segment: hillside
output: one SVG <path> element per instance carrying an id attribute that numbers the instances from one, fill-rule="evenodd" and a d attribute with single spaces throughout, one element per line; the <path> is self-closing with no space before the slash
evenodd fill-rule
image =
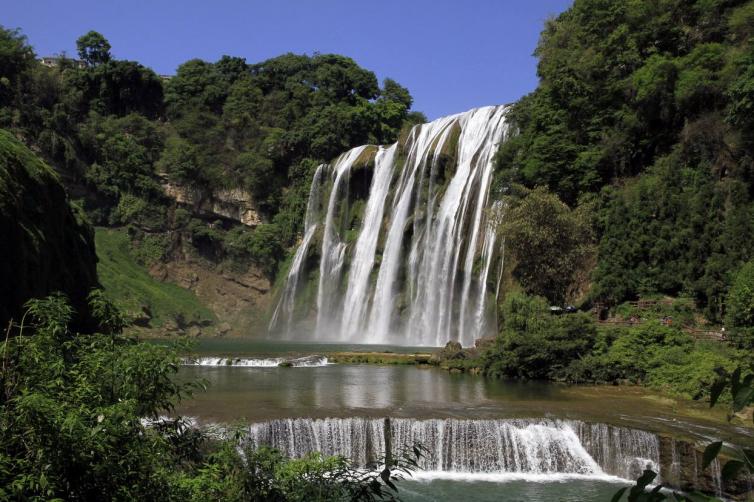
<path id="1" fill-rule="evenodd" d="M 515 264 L 512 272 L 528 293 L 546 296 L 552 301 L 599 301 L 614 305 L 643 296 L 660 294 L 690 297 L 709 319 L 718 323 L 725 315 L 726 295 L 736 272 L 754 253 L 754 85 L 754 2 L 727 0 L 614 2 L 603 0 L 576 0 L 571 8 L 547 22 L 536 51 L 540 81 L 538 88 L 515 104 L 511 116 L 520 133 L 502 147 L 498 160 L 497 187 L 512 187 L 511 206 L 528 206 L 511 225 L 519 238 L 509 242 Z M 531 221 L 536 208 L 556 208 L 578 231 L 559 234 L 552 224 Z M 528 192 L 519 187 L 541 187 L 527 203 Z M 561 279 L 554 291 L 547 277 Z M 548 241 L 547 252 L 535 247 Z"/>
<path id="2" fill-rule="evenodd" d="M 79 39 L 82 65 L 63 57 L 52 68 L 40 64 L 26 38 L 19 31 L 0 29 L 0 126 L 10 129 L 43 156 L 60 174 L 68 190 L 95 225 L 128 230 L 131 254 L 159 280 L 189 286 L 218 317 L 243 332 L 268 307 L 264 297 L 289 249 L 299 238 L 310 180 L 316 166 L 346 149 L 366 142 L 383 143 L 394 140 L 403 126 L 424 120 L 421 114 L 409 111 L 412 99 L 408 91 L 390 78 L 379 84 L 375 75 L 344 56 L 328 54 L 302 55 L 288 54 L 252 65 L 238 57 L 224 56 L 215 62 L 191 60 L 181 64 L 173 78 L 163 79 L 139 63 L 113 58 L 107 39 L 94 31 Z M 155 315 L 159 318 L 169 317 L 179 304 Z M 240 296 L 242 301 L 228 302 L 229 296 Z"/>

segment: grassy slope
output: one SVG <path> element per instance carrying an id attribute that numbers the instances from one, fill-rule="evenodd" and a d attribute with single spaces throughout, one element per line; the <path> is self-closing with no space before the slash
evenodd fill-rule
<path id="1" fill-rule="evenodd" d="M 179 315 L 188 320 L 215 320 L 214 314 L 198 300 L 194 293 L 173 284 L 160 282 L 150 276 L 146 269 L 136 261 L 130 252 L 129 241 L 125 231 L 101 228 L 97 228 L 95 236 L 97 252 L 99 260 L 97 268 L 101 284 L 118 306 L 130 313 L 140 312 L 143 305 L 149 306 L 152 314 L 152 326 L 158 327 Z"/>

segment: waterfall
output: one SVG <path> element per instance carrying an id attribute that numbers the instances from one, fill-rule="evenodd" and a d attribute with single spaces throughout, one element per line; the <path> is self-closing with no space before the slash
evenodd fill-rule
<path id="1" fill-rule="evenodd" d="M 644 469 L 648 468 L 660 473 L 660 442 L 656 435 L 636 429 L 610 426 L 603 424 L 592 424 L 580 422 L 574 422 L 574 426 L 578 429 L 577 433 L 589 454 L 593 457 L 606 472 L 628 479 L 634 479 L 640 476 Z"/>
<path id="2" fill-rule="evenodd" d="M 365 329 L 365 313 L 368 301 L 368 291 L 370 274 L 373 268 L 379 233 L 391 179 L 393 172 L 397 145 L 393 145 L 387 149 L 381 148 L 377 154 L 375 161 L 374 178 L 371 188 L 371 193 L 366 206 L 363 225 L 364 230 L 361 231 L 357 240 L 350 272 L 347 290 L 345 297 L 343 327 L 340 334 L 356 334 Z"/>
<path id="3" fill-rule="evenodd" d="M 659 440 L 655 435 L 647 432 L 605 425 L 561 420 L 529 420 L 389 419 L 394 449 L 420 444 L 428 451 L 419 464 L 422 470 L 436 476 L 488 474 L 567 475 L 594 477 L 612 476 L 632 480 L 647 467 L 659 469 Z M 270 446 L 291 457 L 299 457 L 318 450 L 326 455 L 341 455 L 361 466 L 385 456 L 384 419 L 356 418 L 313 419 L 300 418 L 270 421 L 250 425 L 246 440 L 249 447 Z"/>
<path id="4" fill-rule="evenodd" d="M 309 194 L 305 219 L 303 240 L 297 249 L 289 270 L 281 297 L 275 309 L 270 322 L 270 329 L 275 329 L 281 321 L 280 317 L 285 315 L 285 331 L 289 333 L 295 306 L 295 299 L 307 252 L 318 226 L 318 214 L 320 210 L 321 198 L 321 189 L 324 165 L 319 165 L 314 174 Z"/>
<path id="5" fill-rule="evenodd" d="M 333 180 L 326 213 L 320 264 L 320 272 L 317 299 L 317 325 L 316 332 L 319 338 L 328 337 L 341 313 L 335 300 L 337 291 L 341 278 L 341 273 L 344 263 L 346 247 L 344 236 L 339 233 L 340 225 L 336 224 L 336 216 L 341 216 L 347 199 L 347 186 L 352 166 L 365 150 L 367 146 L 362 146 L 353 149 L 339 157 L 335 163 L 332 174 Z M 345 193 L 346 197 L 341 197 L 341 193 Z"/>
<path id="6" fill-rule="evenodd" d="M 319 276 L 317 287 L 315 340 L 438 346 L 452 339 L 468 346 L 491 329 L 486 315 L 490 293 L 496 295 L 498 287 L 488 287 L 489 275 L 501 258 L 496 219 L 490 217 L 489 192 L 497 147 L 507 136 L 506 106 L 482 107 L 413 127 L 405 139 L 387 147 L 360 146 L 338 157 L 326 170 L 330 176 L 325 180 L 319 169 L 312 184 L 309 206 L 319 207 L 311 199 L 326 193 L 326 214 L 308 210 L 303 240 L 297 251 L 269 328 L 294 337 L 313 338 L 295 329 L 294 307 L 300 279 L 304 274 L 306 250 L 317 241 L 315 227 L 321 226 Z M 366 194 L 354 188 L 352 176 L 357 168 L 363 178 L 370 178 Z"/>

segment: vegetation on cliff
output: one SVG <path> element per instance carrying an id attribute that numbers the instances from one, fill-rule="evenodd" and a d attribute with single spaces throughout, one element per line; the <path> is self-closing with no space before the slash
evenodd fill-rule
<path id="1" fill-rule="evenodd" d="M 76 313 L 74 320 L 79 329 L 91 329 L 86 297 L 91 289 L 97 286 L 96 261 L 93 230 L 86 221 L 80 209 L 70 204 L 64 189 L 56 173 L 8 131 L 0 129 L 0 243 L 0 325 L 4 331 L 10 319 L 19 320 L 23 314 L 23 305 L 26 300 L 45 296 L 54 292 L 62 292 L 67 295 Z"/>
<path id="2" fill-rule="evenodd" d="M 112 296 L 117 307 L 137 323 L 157 328 L 162 327 L 168 322 L 180 327 L 189 323 L 204 324 L 214 319 L 213 313 L 203 306 L 192 292 L 173 284 L 161 282 L 152 277 L 132 253 L 128 236 L 123 230 L 98 228 L 94 234 L 99 262 L 97 268 L 98 276 L 103 288 Z"/>
<path id="3" fill-rule="evenodd" d="M 96 226 L 129 227 L 133 242 L 149 242 L 151 253 L 142 257 L 145 265 L 183 255 L 188 248 L 209 267 L 226 262 L 239 267 L 257 267 L 273 279 L 289 248 L 298 239 L 314 167 L 351 147 L 368 142 L 378 143 L 393 142 L 404 125 L 424 120 L 421 114 L 408 112 L 413 101 L 408 91 L 390 78 L 379 85 L 374 73 L 358 66 L 351 58 L 330 54 L 300 55 L 288 54 L 253 65 L 239 57 L 224 56 L 214 63 L 194 59 L 181 65 L 173 78 L 164 79 L 137 62 L 114 58 L 109 42 L 98 32 L 88 32 L 77 41 L 79 62 L 61 56 L 54 67 L 41 66 L 25 37 L 17 30 L 0 29 L 0 123 L 33 148 L 61 173 L 64 183 Z M 232 217 L 197 210 L 197 204 L 230 189 L 250 195 L 256 223 L 244 225 Z M 166 183 L 194 193 L 196 201 L 179 203 L 165 192 Z"/>

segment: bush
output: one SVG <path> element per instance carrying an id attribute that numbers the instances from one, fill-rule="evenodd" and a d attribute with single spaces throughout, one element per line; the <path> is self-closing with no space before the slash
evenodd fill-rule
<path id="1" fill-rule="evenodd" d="M 589 315 L 582 313 L 557 316 L 549 313 L 546 302 L 541 298 L 510 293 L 503 304 L 503 328 L 496 342 L 495 348 L 485 354 L 483 358 L 484 373 L 499 377 L 504 376 L 529 379 L 551 379 L 558 380 L 567 379 L 573 372 L 569 369 L 572 364 L 589 354 L 595 342 L 596 334 L 596 325 Z"/>
<path id="2" fill-rule="evenodd" d="M 731 339 L 743 347 L 752 348 L 754 344 L 754 260 L 746 263 L 737 273 L 727 296 L 725 321 L 729 329 Z"/>
<path id="3" fill-rule="evenodd" d="M 511 259 L 507 261 L 513 263 L 512 273 L 527 293 L 546 297 L 550 302 L 559 303 L 573 299 L 575 290 L 579 289 L 578 278 L 591 263 L 595 250 L 588 206 L 573 211 L 555 195 L 540 187 L 525 193 L 522 197 L 510 197 L 500 233 L 505 236 L 505 248 Z"/>
<path id="4" fill-rule="evenodd" d="M 27 326 L 21 328 L 2 347 L 7 360 L 2 370 L 3 398 L 0 408 L 0 495 L 13 499 L 50 498 L 77 499 L 151 499 L 157 494 L 169 492 L 169 471 L 177 466 L 175 457 L 167 454 L 171 451 L 168 438 L 143 425 L 142 417 L 155 417 L 171 408 L 192 386 L 177 385 L 173 379 L 179 363 L 178 353 L 162 346 L 138 343 L 117 334 L 117 323 L 111 319 L 101 319 L 111 329 L 116 328 L 113 334 L 80 336 L 67 331 L 72 311 L 63 297 L 50 297 L 43 300 L 33 300 L 28 303 Z M 99 298 L 94 298 L 93 312 L 108 313 Z"/>
<path id="5" fill-rule="evenodd" d="M 276 224 L 261 224 L 251 231 L 240 226 L 233 229 L 224 236 L 223 247 L 230 256 L 237 261 L 249 261 L 260 267 L 270 278 L 274 277 L 277 270 L 278 263 L 285 254 Z"/>

